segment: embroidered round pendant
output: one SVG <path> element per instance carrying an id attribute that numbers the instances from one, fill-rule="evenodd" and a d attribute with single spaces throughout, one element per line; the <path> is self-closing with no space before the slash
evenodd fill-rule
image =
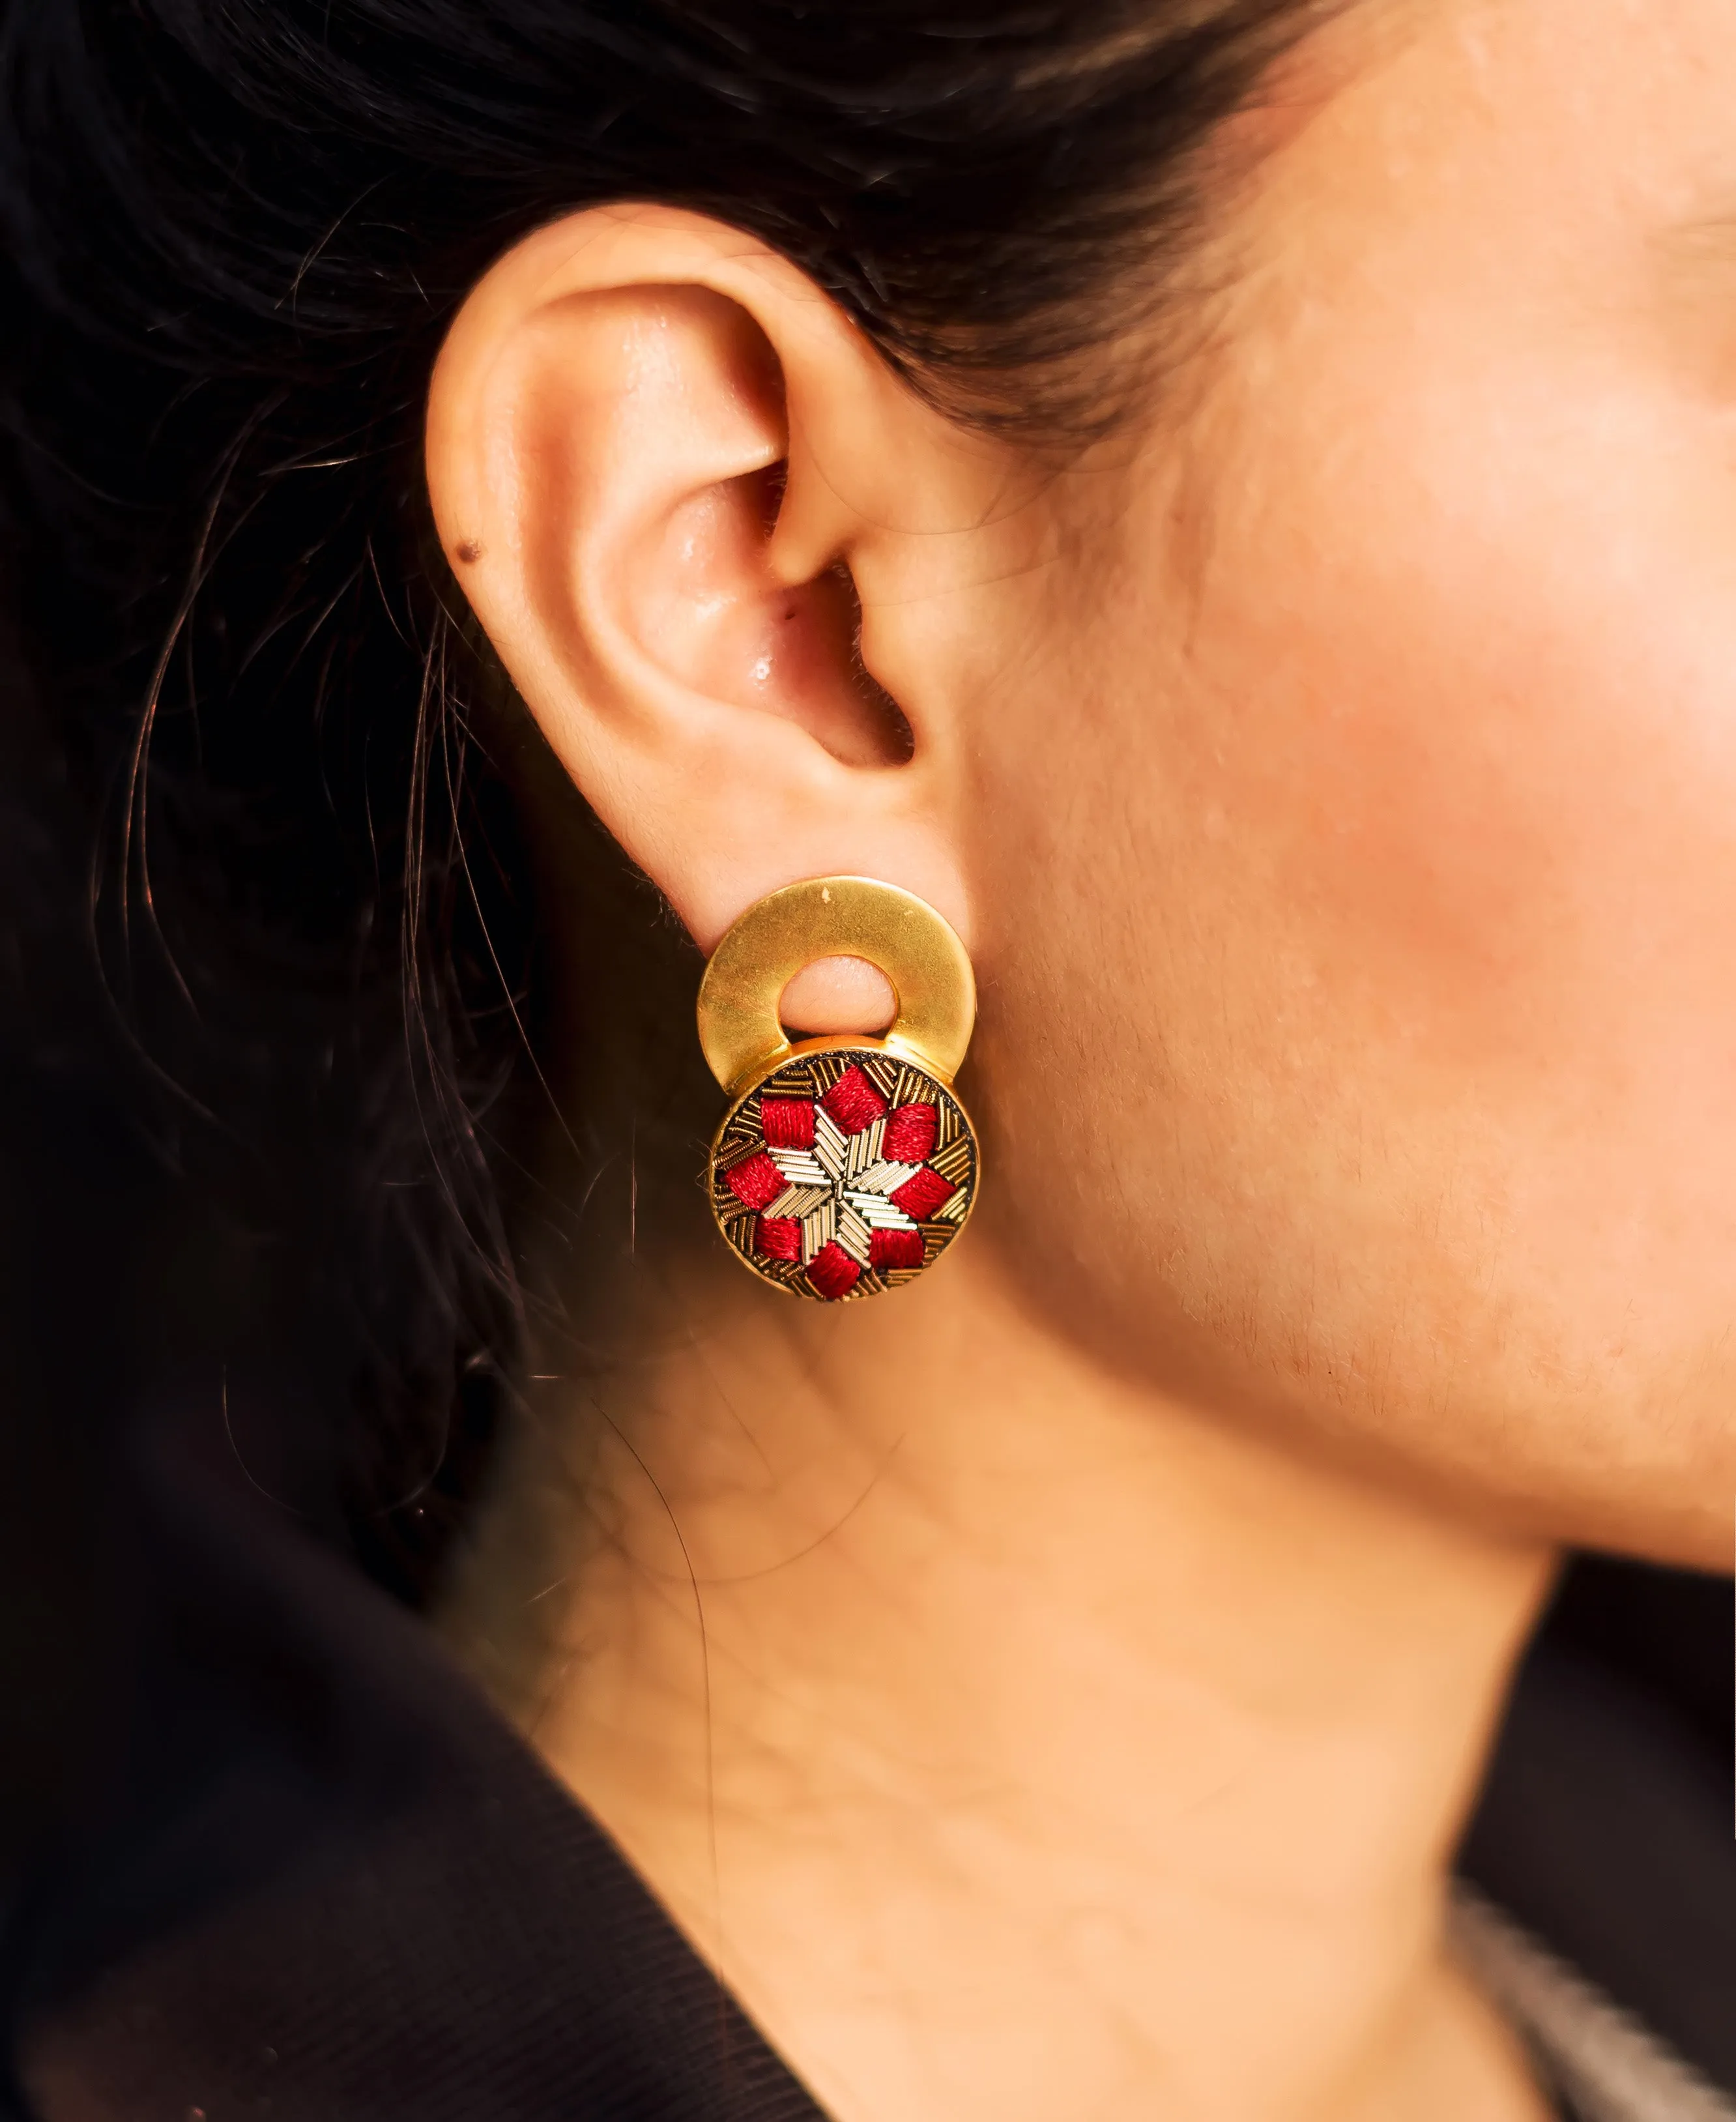
<path id="1" fill-rule="evenodd" d="M 730 1247 L 760 1277 L 800 1296 L 834 1302 L 875 1294 L 915 1279 L 950 1246 L 970 1213 L 978 1181 L 978 1144 L 967 1113 L 950 1090 L 923 1067 L 870 1040 L 807 1041 L 742 1095 L 726 1115 L 712 1146 L 708 1190 L 714 1214 Z"/>

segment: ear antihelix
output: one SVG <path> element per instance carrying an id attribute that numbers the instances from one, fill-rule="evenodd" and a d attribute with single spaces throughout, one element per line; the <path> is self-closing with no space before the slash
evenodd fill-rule
<path id="1" fill-rule="evenodd" d="M 742 915 L 716 946 L 701 982 L 697 1014 L 702 1050 L 731 1101 L 712 1143 L 707 1187 L 723 1238 L 749 1270 L 789 1293 L 825 1302 L 852 1301 L 898 1288 L 927 1270 L 959 1235 L 975 1201 L 980 1160 L 974 1127 L 952 1086 L 974 1026 L 977 997 L 969 959 L 958 935 L 932 906 L 908 891 L 870 878 L 840 876 L 802 881 L 766 896 Z M 778 1002 L 793 975 L 819 959 L 841 955 L 862 958 L 884 972 L 897 995 L 897 1013 L 884 1035 L 789 1040 L 779 1019 Z"/>

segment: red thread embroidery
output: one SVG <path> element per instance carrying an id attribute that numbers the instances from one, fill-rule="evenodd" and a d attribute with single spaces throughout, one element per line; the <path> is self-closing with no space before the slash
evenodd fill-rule
<path id="1" fill-rule="evenodd" d="M 875 1230 L 870 1239 L 870 1264 L 874 1271 L 883 1273 L 891 1269 L 922 1267 L 925 1259 L 925 1243 L 921 1232 L 892 1229 Z"/>
<path id="2" fill-rule="evenodd" d="M 882 1143 L 882 1155 L 892 1162 L 924 1164 L 933 1152 L 938 1132 L 938 1112 L 934 1104 L 912 1102 L 894 1109 L 888 1117 Z"/>
<path id="3" fill-rule="evenodd" d="M 834 1301 L 848 1294 L 861 1277 L 861 1267 L 834 1240 L 822 1247 L 807 1267 L 807 1279 L 822 1297 Z"/>
<path id="4" fill-rule="evenodd" d="M 755 1249 L 768 1257 L 792 1263 L 799 1260 L 800 1252 L 801 1224 L 797 1218 L 757 1218 L 754 1236 Z"/>
<path id="5" fill-rule="evenodd" d="M 816 1128 L 814 1101 L 798 1097 L 765 1096 L 760 1101 L 761 1131 L 768 1147 L 796 1149 L 812 1148 Z M 921 1161 L 921 1157 L 909 1157 L 900 1161 Z"/>
<path id="6" fill-rule="evenodd" d="M 713 1168 L 713 1204 L 729 1241 L 769 1278 L 805 1294 L 834 1302 L 921 1273 L 955 1233 L 948 1222 L 933 1221 L 943 1210 L 955 1227 L 975 1185 L 975 1163 L 967 1127 L 963 1143 L 948 1135 L 952 1107 L 942 1085 L 902 1064 L 842 1055 L 810 1061 L 792 1059 L 731 1117 Z M 897 1104 L 889 1094 L 895 1079 L 917 1093 Z M 933 1166 L 945 1136 L 947 1176 Z"/>
<path id="7" fill-rule="evenodd" d="M 744 1206 L 754 1211 L 763 1210 L 785 1190 L 785 1180 L 769 1155 L 761 1149 L 733 1167 L 726 1175 L 726 1185 Z"/>
<path id="8" fill-rule="evenodd" d="M 919 1222 L 928 1218 L 957 1191 L 955 1185 L 930 1167 L 925 1166 L 912 1175 L 889 1196 L 892 1202 L 913 1220 Z"/>
<path id="9" fill-rule="evenodd" d="M 859 1065 L 852 1065 L 820 1101 L 830 1116 L 846 1133 L 852 1136 L 866 1129 L 887 1110 L 886 1102 Z"/>

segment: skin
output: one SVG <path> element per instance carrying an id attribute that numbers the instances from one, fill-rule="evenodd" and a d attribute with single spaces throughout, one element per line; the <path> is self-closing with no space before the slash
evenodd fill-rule
<path id="1" fill-rule="evenodd" d="M 440 362 L 429 412 L 429 484 L 453 565 L 555 757 L 706 948 L 761 893 L 798 877 L 856 870 L 914 888 L 945 911 L 973 951 L 984 1012 L 965 1077 L 990 1174 L 971 1231 L 930 1278 L 878 1306 L 801 1308 L 673 1238 L 622 1271 L 618 1358 L 601 1370 L 553 1341 L 535 1362 L 546 1433 L 572 1439 L 584 1492 L 553 1517 L 557 1608 L 533 1736 L 840 2122 L 1165 2116 L 1178 2122 L 1518 2121 L 1544 2112 L 1512 2044 L 1442 1947 L 1442 1878 L 1512 1663 L 1564 1542 L 1725 1568 L 1736 1476 L 1736 0 L 1448 0 L 1356 12 L 1323 33 L 1231 136 L 1206 326 L 1119 433 L 1063 464 L 966 432 L 920 401 L 794 269 L 715 224 L 648 208 L 581 215 L 526 240 L 474 292 Z M 881 1021 L 884 996 L 840 966 L 785 1005 L 814 1030 Z M 854 671 L 841 563 L 861 598 L 862 659 L 908 722 L 908 752 Z M 788 476 L 771 525 L 766 468 Z"/>

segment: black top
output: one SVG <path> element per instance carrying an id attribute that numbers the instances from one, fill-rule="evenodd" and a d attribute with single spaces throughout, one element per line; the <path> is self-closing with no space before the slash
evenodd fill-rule
<path id="1" fill-rule="evenodd" d="M 5 1939 L 16 2111 L 44 2122 L 824 2122 L 818 2108 L 682 1939 L 604 1836 L 450 1664 L 422 1624 L 250 1493 L 180 1451 L 135 1475 L 114 1549 L 119 1639 L 91 1781 L 11 1910 Z M 1736 1849 L 1730 1841 L 1729 1758 L 1682 1707 L 1575 1643 L 1572 1629 L 1547 1633 L 1525 1671 L 1464 1859 L 1482 1888 L 1724 2086 L 1736 2087 Z"/>

